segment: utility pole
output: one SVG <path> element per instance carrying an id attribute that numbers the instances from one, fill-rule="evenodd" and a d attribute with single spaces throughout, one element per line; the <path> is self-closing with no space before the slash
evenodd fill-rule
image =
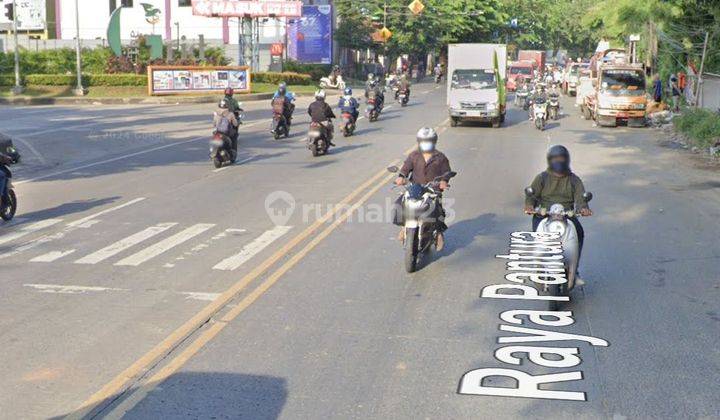
<path id="1" fill-rule="evenodd" d="M 702 88 L 704 67 L 707 51 L 707 47 L 709 36 L 709 32 L 706 31 L 703 49 L 703 55 L 702 53 L 701 63 L 698 76 L 697 83 L 695 107 L 697 108 L 701 105 L 702 99 Z"/>
<path id="2" fill-rule="evenodd" d="M 76 35 L 76 70 L 77 84 L 74 93 L 77 96 L 84 96 L 85 91 L 82 85 L 82 71 L 81 54 L 80 31 L 79 24 L 80 26 L 79 15 L 79 7 L 78 0 L 75 0 L 75 5 Z"/>
<path id="3" fill-rule="evenodd" d="M 20 60 L 19 56 L 18 33 L 17 8 L 16 0 L 13 0 L 12 4 L 13 20 L 14 51 L 14 62 L 15 82 L 15 86 L 13 89 L 13 94 L 18 95 L 22 93 L 23 89 L 20 82 Z"/>

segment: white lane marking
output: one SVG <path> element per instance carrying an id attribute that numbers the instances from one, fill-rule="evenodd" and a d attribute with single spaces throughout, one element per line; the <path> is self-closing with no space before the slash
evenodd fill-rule
<path id="1" fill-rule="evenodd" d="M 0 236 L 0 244 L 7 243 L 32 233 L 38 231 L 56 224 L 62 222 L 62 219 L 46 219 L 27 226 L 22 227 L 18 230 L 2 236 Z"/>
<path id="2" fill-rule="evenodd" d="M 273 229 L 266 231 L 249 244 L 243 247 L 239 253 L 225 259 L 214 266 L 213 269 L 231 271 L 237 269 L 276 240 L 283 236 L 292 229 L 292 226 L 276 226 Z"/>
<path id="3" fill-rule="evenodd" d="M 39 153 L 32 145 L 29 141 L 25 140 L 21 137 L 13 136 L 12 139 L 19 142 L 20 143 L 29 150 L 30 150 L 32 154 L 36 156 L 40 162 L 41 165 L 47 165 L 47 161 L 42 154 Z"/>
<path id="4" fill-rule="evenodd" d="M 53 262 L 57 260 L 73 253 L 77 250 L 75 249 L 68 249 L 70 250 L 56 251 L 52 251 L 34 258 L 29 261 L 32 262 L 42 262 L 46 263 Z"/>
<path id="5" fill-rule="evenodd" d="M 108 246 L 75 261 L 76 264 L 96 264 L 122 252 L 169 229 L 178 223 L 162 223 L 155 226 L 153 226 L 122 239 Z"/>
<path id="6" fill-rule="evenodd" d="M 121 156 L 87 164 L 39 176 L 16 182 L 14 182 L 14 185 L 19 185 L 44 179 L 56 176 L 74 172 L 84 169 L 90 168 L 101 165 L 114 162 L 141 155 L 168 148 L 202 140 L 207 138 L 206 136 L 202 136 L 183 141 L 175 142 L 136 152 Z M 243 124 L 240 128 L 245 127 L 251 127 L 258 124 L 270 122 L 272 120 L 263 120 L 247 124 Z"/>
<path id="7" fill-rule="evenodd" d="M 180 294 L 186 296 L 185 300 L 191 300 L 206 301 L 211 302 L 217 299 L 221 294 L 219 293 L 195 292 L 180 292 Z"/>
<path id="8" fill-rule="evenodd" d="M 140 197 L 130 201 L 114 207 L 109 208 L 88 216 L 82 218 L 74 221 L 67 224 L 67 226 L 72 227 L 88 227 L 90 226 L 86 223 L 98 217 L 115 211 L 137 203 L 142 201 L 146 199 L 145 197 Z"/>
<path id="9" fill-rule="evenodd" d="M 116 263 L 117 266 L 137 266 L 185 242 L 215 226 L 215 224 L 197 224 L 176 234 L 151 246 L 144 249 Z"/>
<path id="10" fill-rule="evenodd" d="M 45 284 L 24 284 L 23 286 L 36 289 L 42 293 L 65 294 L 83 294 L 89 292 L 120 291 L 127 291 L 127 289 L 101 287 L 83 286 L 67 285 Z"/>

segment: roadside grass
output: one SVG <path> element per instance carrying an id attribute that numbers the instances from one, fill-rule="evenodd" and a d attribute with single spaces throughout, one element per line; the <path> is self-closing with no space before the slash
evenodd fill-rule
<path id="1" fill-rule="evenodd" d="M 95 98 L 130 98 L 147 97 L 147 87 L 141 86 L 99 86 L 88 88 L 86 97 Z M 66 86 L 27 86 L 20 97 L 73 97 L 73 88 Z M 277 89 L 277 85 L 268 83 L 254 83 L 252 86 L 252 93 L 269 93 L 273 92 Z M 294 93 L 312 93 L 318 88 L 311 85 L 292 85 L 287 88 Z M 0 86 L 0 97 L 8 98 L 13 96 L 11 86 Z"/>
<path id="2" fill-rule="evenodd" d="M 705 149 L 715 146 L 716 143 L 720 141 L 720 114 L 718 113 L 703 109 L 690 109 L 685 111 L 680 115 L 672 119 L 673 123 L 677 131 L 685 135 L 692 144 L 692 146 Z"/>

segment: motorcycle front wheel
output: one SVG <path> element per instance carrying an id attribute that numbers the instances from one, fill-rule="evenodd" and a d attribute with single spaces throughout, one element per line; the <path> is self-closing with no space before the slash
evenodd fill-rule
<path id="1" fill-rule="evenodd" d="M 407 228 L 405 234 L 405 256 L 404 260 L 405 268 L 407 273 L 414 273 L 417 269 L 417 265 L 419 248 L 418 237 L 418 228 Z"/>
<path id="2" fill-rule="evenodd" d="M 11 189 L 8 191 L 7 202 L 3 201 L 0 216 L 4 221 L 10 221 L 14 216 L 16 212 L 17 208 L 17 199 L 14 190 Z"/>
<path id="3" fill-rule="evenodd" d="M 216 169 L 217 169 L 221 168 L 223 164 L 222 160 L 219 155 L 214 158 L 213 159 L 213 164 Z"/>

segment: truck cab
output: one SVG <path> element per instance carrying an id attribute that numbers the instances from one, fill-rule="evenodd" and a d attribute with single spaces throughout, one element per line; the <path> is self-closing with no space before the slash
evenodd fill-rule
<path id="1" fill-rule="evenodd" d="M 528 61 L 520 61 L 509 64 L 506 87 L 508 92 L 514 92 L 522 83 L 523 79 L 531 80 L 533 78 L 534 62 Z"/>
<path id="2" fill-rule="evenodd" d="M 580 82 L 580 77 L 582 70 L 587 69 L 589 65 L 588 63 L 570 63 L 566 68 L 563 80 L 563 86 L 564 93 L 571 96 L 576 96 Z"/>
<path id="3" fill-rule="evenodd" d="M 504 44 L 450 44 L 448 52 L 448 70 L 447 101 L 449 114 L 452 126 L 456 126 L 464 121 L 475 121 L 491 123 L 493 127 L 497 128 L 504 122 L 506 110 L 505 81 L 506 67 L 506 49 Z"/>

